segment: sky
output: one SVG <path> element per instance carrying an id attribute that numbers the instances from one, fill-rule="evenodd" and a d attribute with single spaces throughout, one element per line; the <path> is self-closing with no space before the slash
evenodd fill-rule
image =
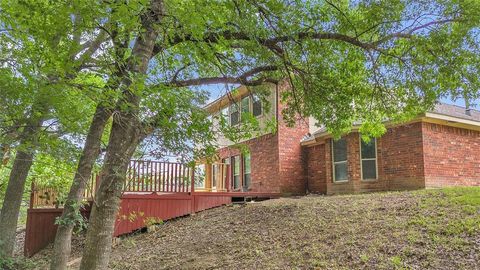
<path id="1" fill-rule="evenodd" d="M 210 94 L 208 102 L 209 103 L 226 94 L 227 92 L 225 85 L 220 84 L 217 84 L 213 85 L 208 85 L 201 88 L 199 89 L 207 91 Z M 440 102 L 465 107 L 465 102 L 463 98 L 458 99 L 454 101 L 450 97 L 440 98 Z M 471 101 L 471 108 L 475 109 L 480 110 L 480 100 L 473 100 L 475 101 Z"/>

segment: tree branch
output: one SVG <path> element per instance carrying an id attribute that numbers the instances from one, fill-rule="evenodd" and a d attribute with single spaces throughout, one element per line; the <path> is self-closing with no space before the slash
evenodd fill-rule
<path id="1" fill-rule="evenodd" d="M 227 76 L 205 77 L 179 81 L 173 79 L 169 82 L 161 84 L 165 86 L 176 87 L 182 87 L 203 85 L 224 83 L 231 84 L 241 84 L 249 86 L 261 85 L 263 83 L 268 82 L 276 84 L 279 81 L 272 78 L 263 76 L 259 78 L 255 79 L 249 80 L 250 77 L 257 75 L 263 72 L 274 71 L 278 70 L 280 67 L 273 65 L 266 66 L 262 66 L 254 68 L 245 72 L 239 76 Z"/>

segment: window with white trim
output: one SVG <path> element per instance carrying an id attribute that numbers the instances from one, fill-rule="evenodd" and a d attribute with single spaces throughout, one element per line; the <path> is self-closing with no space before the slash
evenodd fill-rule
<path id="1" fill-rule="evenodd" d="M 252 112 L 253 116 L 257 117 L 258 116 L 262 115 L 262 104 L 261 100 L 257 95 L 253 95 L 252 98 Z"/>
<path id="2" fill-rule="evenodd" d="M 239 189 L 240 187 L 240 160 L 241 162 L 240 157 L 239 155 L 233 157 L 233 189 Z"/>
<path id="3" fill-rule="evenodd" d="M 376 138 L 371 139 L 368 143 L 360 138 L 361 143 L 361 152 L 360 150 L 361 160 L 362 180 L 372 180 L 377 179 L 377 166 L 376 143 Z"/>
<path id="4" fill-rule="evenodd" d="M 332 147 L 333 174 L 333 181 L 335 182 L 348 181 L 348 173 L 347 150 L 347 142 L 345 138 L 342 138 L 338 140 L 333 140 Z"/>
<path id="5" fill-rule="evenodd" d="M 229 122 L 229 108 L 228 106 L 224 108 L 220 111 L 220 117 L 224 119 L 228 124 Z"/>
<path id="6" fill-rule="evenodd" d="M 250 96 L 248 96 L 244 97 L 241 101 L 241 111 L 242 115 L 244 113 L 249 113 L 250 111 Z"/>
<path id="7" fill-rule="evenodd" d="M 251 181 L 251 158 L 250 153 L 246 153 L 243 157 L 243 182 L 244 188 L 248 189 L 250 187 Z"/>
<path id="8" fill-rule="evenodd" d="M 216 188 L 218 172 L 219 172 L 219 166 L 216 164 L 212 164 L 212 188 Z"/>
<path id="9" fill-rule="evenodd" d="M 232 126 L 237 125 L 240 121 L 240 112 L 238 107 L 240 107 L 235 103 L 231 105 L 230 106 L 229 112 L 230 116 L 230 125 Z"/>

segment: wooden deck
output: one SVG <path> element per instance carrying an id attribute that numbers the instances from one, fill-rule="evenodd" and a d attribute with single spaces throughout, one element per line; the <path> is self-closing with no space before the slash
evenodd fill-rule
<path id="1" fill-rule="evenodd" d="M 235 192 L 229 191 L 229 168 L 227 164 L 222 165 L 217 179 L 221 179 L 220 185 L 224 191 L 195 191 L 195 170 L 189 168 L 182 164 L 177 163 L 145 161 L 147 162 L 132 161 L 124 188 L 119 211 L 115 224 L 114 237 L 134 232 L 145 227 L 150 223 L 165 221 L 231 203 L 233 198 L 260 198 L 264 199 L 280 197 L 278 193 Z M 54 220 L 61 215 L 63 209 L 58 207 L 58 203 L 51 199 L 47 201 L 41 199 L 46 189 L 50 198 L 56 197 L 52 189 L 35 188 L 32 184 L 31 203 L 27 215 L 27 222 L 24 249 L 25 256 L 31 256 L 44 248 L 54 240 L 57 227 Z M 85 201 L 92 201 L 99 182 L 99 177 L 94 176 L 85 193 Z M 90 206 L 81 211 L 83 216 L 88 219 L 90 212 Z"/>

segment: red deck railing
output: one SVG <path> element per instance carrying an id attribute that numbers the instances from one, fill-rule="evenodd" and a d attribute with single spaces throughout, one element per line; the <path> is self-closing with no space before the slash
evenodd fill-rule
<path id="1" fill-rule="evenodd" d="M 194 171 L 192 167 L 185 164 L 170 162 L 148 161 L 135 160 L 130 163 L 127 173 L 126 181 L 124 185 L 124 192 L 173 192 L 177 193 L 182 192 L 190 192 L 192 189 L 192 180 L 194 175 Z"/>
<path id="2" fill-rule="evenodd" d="M 125 234 L 144 227 L 148 219 L 161 220 L 167 220 L 230 203 L 233 197 L 238 196 L 243 197 L 252 195 L 246 193 L 236 192 L 229 192 L 229 182 L 230 168 L 228 164 L 217 163 L 214 165 L 202 166 L 204 171 L 185 164 L 172 162 L 148 161 L 135 160 L 130 162 L 125 180 L 120 208 L 115 224 L 114 236 Z M 31 256 L 53 241 L 57 227 L 54 220 L 62 214 L 62 204 L 59 191 L 48 187 L 32 184 L 30 209 L 28 209 L 24 249 L 24 255 Z M 91 202 L 94 198 L 102 177 L 95 172 L 87 184 L 83 200 Z M 82 211 L 82 215 L 88 219 L 90 212 L 90 203 Z M 202 182 L 204 187 L 195 192 L 195 182 Z M 272 197 L 272 194 L 252 194 L 258 197 Z M 212 186 L 212 181 L 215 181 L 215 189 L 209 189 L 205 184 Z"/>
<path id="3" fill-rule="evenodd" d="M 230 172 L 228 164 L 219 163 L 215 163 L 211 172 L 212 176 L 202 175 L 191 166 L 183 163 L 141 160 L 132 160 L 127 170 L 123 191 L 128 193 L 137 192 L 185 193 L 195 191 L 194 182 L 207 181 L 207 178 L 211 179 L 215 178 L 217 191 L 229 191 L 230 182 L 229 179 Z M 31 201 L 31 208 L 38 208 L 61 207 L 63 202 L 59 200 L 59 190 L 45 186 L 32 184 Z M 101 179 L 100 175 L 96 171 L 92 176 L 86 186 L 84 193 L 84 201 L 93 201 Z"/>

